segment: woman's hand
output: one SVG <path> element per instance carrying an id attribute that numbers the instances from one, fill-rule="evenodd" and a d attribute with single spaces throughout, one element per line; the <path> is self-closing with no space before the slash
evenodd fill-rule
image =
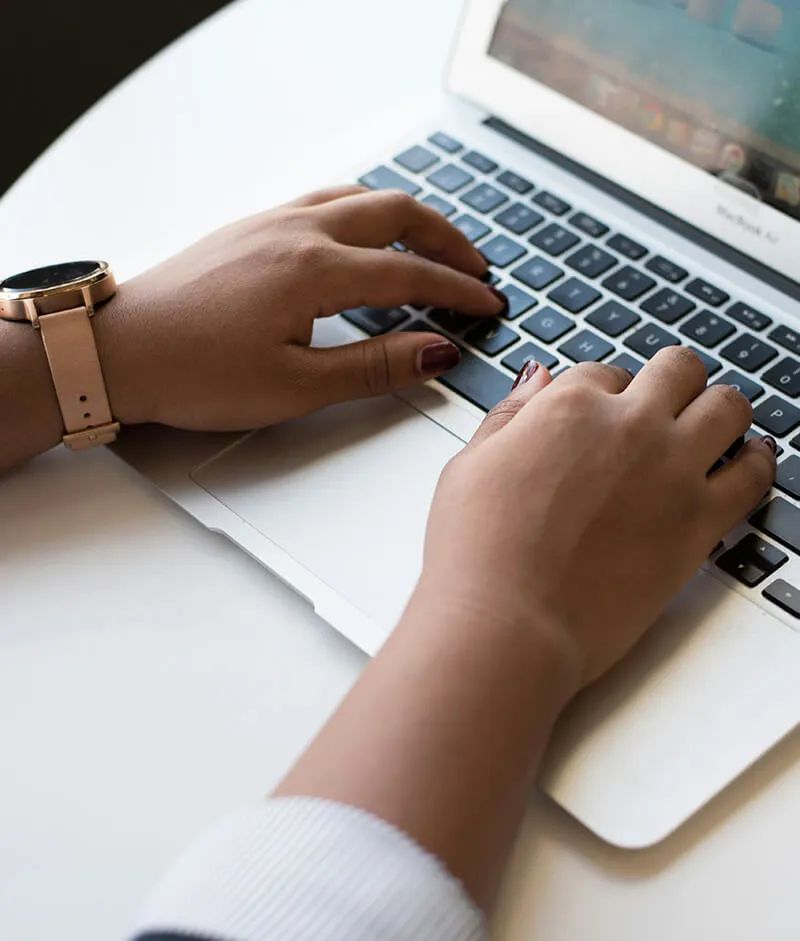
<path id="1" fill-rule="evenodd" d="M 418 592 L 437 606 L 484 618 L 488 631 L 497 621 L 536 633 L 574 663 L 579 684 L 591 682 L 622 657 L 708 556 L 718 541 L 758 503 L 773 482 L 775 468 L 774 442 L 755 438 L 745 445 L 734 460 L 710 475 L 708 470 L 751 425 L 752 409 L 746 398 L 728 386 L 706 387 L 706 374 L 700 359 L 686 348 L 662 350 L 634 379 L 622 369 L 597 364 L 576 366 L 552 383 L 544 370 L 537 370 L 489 415 L 469 446 L 446 469 L 436 495 L 429 524 L 423 578 Z"/>
<path id="2" fill-rule="evenodd" d="M 93 320 L 114 416 L 123 423 L 153 421 L 188 429 L 239 430 L 270 425 L 340 401 L 378 394 L 435 376 L 458 362 L 457 347 L 436 334 L 399 333 L 333 349 L 310 349 L 313 321 L 358 306 L 388 307 L 416 302 L 477 315 L 496 315 L 503 307 L 503 298 L 479 280 L 486 272 L 486 262 L 465 236 L 432 209 L 399 192 L 370 192 L 361 187 L 344 187 L 315 194 L 220 230 L 167 262 L 121 286 L 116 298 L 100 309 Z M 394 241 L 402 241 L 414 254 L 384 250 Z"/>

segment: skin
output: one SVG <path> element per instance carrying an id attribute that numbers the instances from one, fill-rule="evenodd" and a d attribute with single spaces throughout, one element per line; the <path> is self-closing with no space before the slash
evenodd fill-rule
<path id="1" fill-rule="evenodd" d="M 489 414 L 473 440 L 445 469 L 432 506 L 421 579 L 395 632 L 275 794 L 310 795 L 358 806 L 398 826 L 444 862 L 481 907 L 490 915 L 531 784 L 556 718 L 577 692 L 603 674 L 633 646 L 725 534 L 758 503 L 775 478 L 774 441 L 753 439 L 723 469 L 708 473 L 717 460 L 750 426 L 753 408 L 735 389 L 717 386 L 707 389 L 704 368 L 694 352 L 676 347 L 661 352 L 636 376 L 606 365 L 581 365 L 552 381 L 546 369 L 528 366 L 511 396 Z M 328 351 L 309 348 L 313 319 L 364 304 L 381 307 L 417 301 L 479 315 L 496 315 L 502 302 L 479 281 L 486 264 L 467 240 L 439 216 L 398 193 L 369 194 L 350 188 L 321 193 L 225 229 L 122 287 L 118 295 L 93 320 L 114 415 L 125 424 L 151 420 L 189 429 L 226 430 L 260 427 L 351 398 L 380 394 L 437 373 L 423 368 L 433 346 L 440 364 L 454 349 L 435 335 L 401 333 Z M 1 467 L 8 468 L 59 442 L 59 412 L 38 338 L 24 325 L 0 324 Z M 415 255 L 382 250 L 397 239 L 406 242 Z"/>

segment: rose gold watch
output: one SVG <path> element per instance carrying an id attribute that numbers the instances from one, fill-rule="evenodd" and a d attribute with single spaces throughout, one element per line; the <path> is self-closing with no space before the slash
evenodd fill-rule
<path id="1" fill-rule="evenodd" d="M 9 277 L 0 282 L 0 318 L 28 323 L 39 332 L 48 361 L 65 429 L 63 442 L 70 449 L 79 450 L 113 442 L 121 428 L 112 416 L 91 321 L 97 306 L 110 299 L 116 291 L 116 282 L 106 262 L 79 261 L 40 268 Z"/>

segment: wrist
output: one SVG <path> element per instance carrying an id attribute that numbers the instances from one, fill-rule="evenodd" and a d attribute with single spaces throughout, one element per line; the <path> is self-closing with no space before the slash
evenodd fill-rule
<path id="1" fill-rule="evenodd" d="M 489 638 L 498 655 L 506 658 L 531 676 L 546 677 L 555 704 L 560 712 L 583 686 L 584 659 L 569 633 L 557 620 L 542 610 L 519 604 L 514 600 L 487 599 L 464 588 L 463 584 L 448 586 L 433 573 L 424 571 L 401 624 L 411 620 L 427 633 L 433 630 L 443 631 L 456 642 L 472 643 L 476 633 Z"/>
<path id="2" fill-rule="evenodd" d="M 151 404 L 153 383 L 150 371 L 144 364 L 141 345 L 136 328 L 137 312 L 136 306 L 126 287 L 121 285 L 115 296 L 98 308 L 92 318 L 93 329 L 99 358 L 113 417 L 123 425 L 137 424 L 153 420 Z"/>

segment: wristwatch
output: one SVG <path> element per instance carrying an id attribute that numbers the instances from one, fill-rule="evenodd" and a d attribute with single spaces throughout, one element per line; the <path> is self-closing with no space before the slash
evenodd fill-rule
<path id="1" fill-rule="evenodd" d="M 12 276 L 0 282 L 0 318 L 29 324 L 38 331 L 43 343 L 64 425 L 63 443 L 70 449 L 79 450 L 114 442 L 121 427 L 112 416 L 94 334 L 90 319 L 98 306 L 111 298 L 116 290 L 116 282 L 107 263 L 95 261 L 78 261 L 47 266 Z"/>

